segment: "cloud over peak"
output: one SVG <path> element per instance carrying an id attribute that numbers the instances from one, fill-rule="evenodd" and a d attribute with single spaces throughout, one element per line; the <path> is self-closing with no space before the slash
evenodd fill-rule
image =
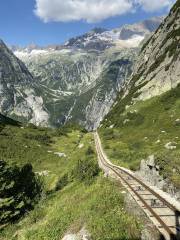
<path id="1" fill-rule="evenodd" d="M 89 23 L 101 21 L 110 17 L 121 15 L 127 13 L 134 11 L 139 7 L 146 11 L 156 11 L 160 10 L 164 8 L 169 8 L 175 0 L 49 0 L 36 0 L 35 14 L 41 19 L 45 22 L 53 21 L 62 22 L 76 21 L 83 20 Z"/>

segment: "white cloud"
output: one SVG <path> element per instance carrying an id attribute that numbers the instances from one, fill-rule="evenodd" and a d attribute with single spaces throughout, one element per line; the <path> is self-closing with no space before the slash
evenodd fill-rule
<path id="1" fill-rule="evenodd" d="M 170 8 L 175 1 L 176 0 L 136 0 L 138 4 L 142 7 L 142 9 L 148 12 L 153 12 L 166 8 Z"/>
<path id="2" fill-rule="evenodd" d="M 45 22 L 54 21 L 66 22 L 73 21 L 84 20 L 90 23 L 92 22 L 96 22 L 115 16 L 124 14 L 129 12 L 134 11 L 139 7 L 146 11 L 156 11 L 170 6 L 174 0 L 36 0 L 35 14 L 39 17 Z"/>
<path id="3" fill-rule="evenodd" d="M 131 2 L 127 0 L 49 0 L 36 0 L 36 7 L 35 12 L 37 16 L 38 16 L 46 22 L 49 21 L 60 21 L 64 22 L 81 20 L 85 20 L 88 22 L 97 22 L 106 19 L 106 18 L 114 16 L 123 14 L 131 10 L 132 6 Z"/>

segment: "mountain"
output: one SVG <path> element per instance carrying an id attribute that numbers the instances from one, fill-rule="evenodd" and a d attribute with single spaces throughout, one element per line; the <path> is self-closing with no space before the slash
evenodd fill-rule
<path id="1" fill-rule="evenodd" d="M 101 123 L 99 130 L 107 154 L 115 163 L 133 170 L 139 170 L 137 174 L 143 181 L 148 182 L 151 186 L 154 185 L 162 190 L 167 192 L 174 198 L 180 200 L 180 177 L 179 164 L 180 142 L 180 71 L 180 0 L 178 0 L 171 10 L 169 14 L 157 30 L 142 47 L 136 62 L 133 73 L 129 81 L 124 84 L 114 105 Z"/>
<path id="2" fill-rule="evenodd" d="M 43 106 L 43 99 L 37 94 L 33 85 L 33 77 L 25 66 L 6 46 L 3 41 L 0 41 L 0 112 L 5 115 L 13 117 L 19 120 L 26 121 L 36 124 L 47 125 L 48 116 Z"/>
<path id="3" fill-rule="evenodd" d="M 171 9 L 170 13 L 157 30 L 149 39 L 144 45 L 141 50 L 140 54 L 137 60 L 135 65 L 133 77 L 130 82 L 125 95 L 129 93 L 129 88 L 135 87 L 134 95 L 136 100 L 144 100 L 160 94 L 169 90 L 177 86 L 180 81 L 180 61 L 179 57 L 180 53 L 180 44 L 179 46 L 180 38 L 180 13 L 179 2 L 178 0 L 172 9 Z"/>
<path id="4" fill-rule="evenodd" d="M 142 22 L 130 25 L 125 25 L 122 27 L 114 29 L 110 31 L 104 29 L 98 28 L 96 28 L 91 31 L 90 32 L 78 37 L 70 39 L 70 40 L 65 43 L 65 46 L 70 47 L 79 48 L 88 50 L 91 49 L 95 49 L 101 51 L 102 51 L 113 46 L 118 45 L 117 44 L 124 47 L 137 47 L 139 44 L 144 38 L 146 36 L 150 34 L 158 28 L 163 19 L 163 17 L 156 17 L 151 19 Z"/>
<path id="5" fill-rule="evenodd" d="M 119 86 L 128 78 L 132 71 L 132 64 L 134 57 L 136 54 L 136 50 L 132 49 L 126 49 L 110 48 L 100 54 L 97 52 L 89 52 L 79 49 L 45 50 L 33 50 L 30 54 L 22 53 L 21 58 L 26 64 L 29 70 L 33 75 L 35 80 L 34 83 L 35 88 L 42 97 L 48 113 L 49 113 L 49 124 L 55 126 L 63 124 L 69 121 L 78 121 L 89 129 L 96 127 L 108 111 L 119 90 Z M 110 70 L 111 68 L 116 70 L 111 75 Z M 93 112 L 95 108 L 98 109 L 98 113 Z M 91 115 L 92 121 L 89 120 Z"/>
<path id="6" fill-rule="evenodd" d="M 115 32 L 119 34 L 119 39 L 123 40 L 127 40 L 132 37 L 138 35 L 143 37 L 150 34 L 156 30 L 162 22 L 164 18 L 165 17 L 155 17 L 148 20 L 144 20 L 143 22 L 132 24 L 134 25 L 126 25 L 118 29 L 118 28 L 112 31 Z"/>
<path id="7" fill-rule="evenodd" d="M 118 118 L 118 115 L 122 113 L 126 109 L 140 100 L 146 100 L 163 93 L 176 87 L 180 82 L 180 57 L 180 44 L 179 46 L 180 38 L 180 0 L 178 0 L 171 10 L 168 16 L 164 20 L 156 31 L 145 43 L 142 47 L 139 54 L 134 67 L 132 76 L 129 81 L 126 82 L 121 90 L 118 98 L 114 106 L 108 116 L 112 117 L 114 112 L 114 118 Z"/>
<path id="8" fill-rule="evenodd" d="M 43 48 L 35 46 L 34 44 L 22 49 L 14 47 L 14 54 L 24 62 L 34 78 L 34 87 L 43 100 L 44 105 L 47 110 L 49 119 L 48 120 L 49 125 L 55 126 L 63 124 L 69 121 L 75 121 L 80 123 L 88 129 L 95 129 L 103 118 L 108 112 L 124 82 L 127 82 L 132 72 L 133 63 L 137 53 L 139 44 L 146 36 L 160 24 L 162 18 L 155 18 L 138 24 L 125 26 L 121 28 L 110 31 L 103 29 L 94 29 L 90 32 L 79 37 L 70 40 L 63 45 L 56 45 L 48 46 Z M 131 30 L 131 35 L 125 39 L 124 35 L 127 29 L 127 36 Z"/>
<path id="9" fill-rule="evenodd" d="M 107 29 L 98 28 L 96 28 L 91 31 L 81 36 L 80 36 L 73 38 L 72 38 L 65 43 L 66 48 L 67 47 L 74 48 L 79 48 L 88 50 L 90 49 L 94 49 L 102 51 L 106 49 L 107 48 L 112 46 L 112 43 L 105 38 L 104 39 L 101 37 L 106 30 Z"/>

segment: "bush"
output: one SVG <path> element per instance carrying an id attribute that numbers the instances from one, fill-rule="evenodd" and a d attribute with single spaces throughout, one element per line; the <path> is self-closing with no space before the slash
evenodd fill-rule
<path id="1" fill-rule="evenodd" d="M 129 112 L 127 113 L 127 117 L 130 121 L 129 124 L 134 126 L 138 126 L 143 124 L 144 120 L 144 116 L 139 113 L 133 112 L 134 113 L 130 112 Z"/>
<path id="2" fill-rule="evenodd" d="M 171 109 L 174 105 L 176 101 L 176 100 L 180 98 L 180 83 L 176 88 L 171 90 L 163 95 L 160 99 L 160 101 L 163 105 L 165 110 L 167 110 Z"/>
<path id="3" fill-rule="evenodd" d="M 61 128 L 57 128 L 56 130 L 55 128 L 54 135 L 54 136 L 58 137 L 63 136 L 68 136 L 68 134 L 66 133 L 68 133 L 66 129 Z"/>
<path id="4" fill-rule="evenodd" d="M 89 146 L 86 152 L 87 157 L 89 155 L 95 154 L 94 153 L 94 151 L 92 147 L 90 146 Z"/>
<path id="5" fill-rule="evenodd" d="M 41 144 L 48 145 L 52 143 L 51 137 L 45 133 L 45 134 L 40 135 L 40 134 L 38 135 L 37 133 L 36 135 L 30 134 L 24 134 L 24 137 L 30 140 L 35 140 L 41 143 Z"/>
<path id="6" fill-rule="evenodd" d="M 2 124 L 0 124 L 0 134 L 1 132 L 4 128 L 4 125 Z"/>
<path id="7" fill-rule="evenodd" d="M 105 141 L 106 140 L 110 140 L 114 138 L 113 133 L 114 133 L 113 129 L 111 129 L 107 128 L 104 132 L 103 134 L 104 136 Z"/>
<path id="8" fill-rule="evenodd" d="M 64 187 L 68 185 L 69 181 L 69 179 L 68 174 L 64 174 L 58 181 L 56 185 L 55 190 L 56 191 L 62 190 Z"/>
<path id="9" fill-rule="evenodd" d="M 73 175 L 78 181 L 83 182 L 87 184 L 91 184 L 96 176 L 98 176 L 100 170 L 98 164 L 92 157 L 87 157 L 89 158 L 81 159 L 79 160 L 74 170 L 73 171 Z"/>
<path id="10" fill-rule="evenodd" d="M 30 164 L 27 164 L 20 168 L 16 166 L 10 167 L 5 162 L 1 160 L 0 163 L 0 200 L 1 198 L 0 205 L 0 224 L 2 224 L 14 221 L 18 219 L 27 211 L 32 209 L 34 204 L 41 192 L 41 186 L 40 182 L 36 177 L 34 173 Z"/>

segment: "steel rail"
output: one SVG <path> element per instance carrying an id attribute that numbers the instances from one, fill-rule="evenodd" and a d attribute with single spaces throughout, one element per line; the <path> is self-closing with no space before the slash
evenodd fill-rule
<path id="1" fill-rule="evenodd" d="M 111 166 L 106 160 L 103 153 L 101 143 L 100 145 L 100 140 L 96 132 L 95 139 L 96 147 L 98 155 L 100 159 L 104 166 L 112 170 L 117 176 L 121 178 L 121 179 L 129 188 L 140 200 L 147 209 L 152 215 L 151 217 L 153 216 L 159 222 L 161 226 L 158 226 L 164 228 L 171 238 L 172 239 L 178 239 L 174 233 L 171 229 L 161 218 L 153 209 L 142 197 L 131 185 L 117 170 L 119 170 L 126 174 L 132 178 L 136 181 L 142 186 L 150 192 L 151 192 L 151 194 L 157 198 L 166 205 L 166 208 L 177 212 L 178 211 L 179 212 L 175 207 L 168 202 L 158 194 L 141 181 L 127 171 L 119 167 L 112 164 Z"/>

